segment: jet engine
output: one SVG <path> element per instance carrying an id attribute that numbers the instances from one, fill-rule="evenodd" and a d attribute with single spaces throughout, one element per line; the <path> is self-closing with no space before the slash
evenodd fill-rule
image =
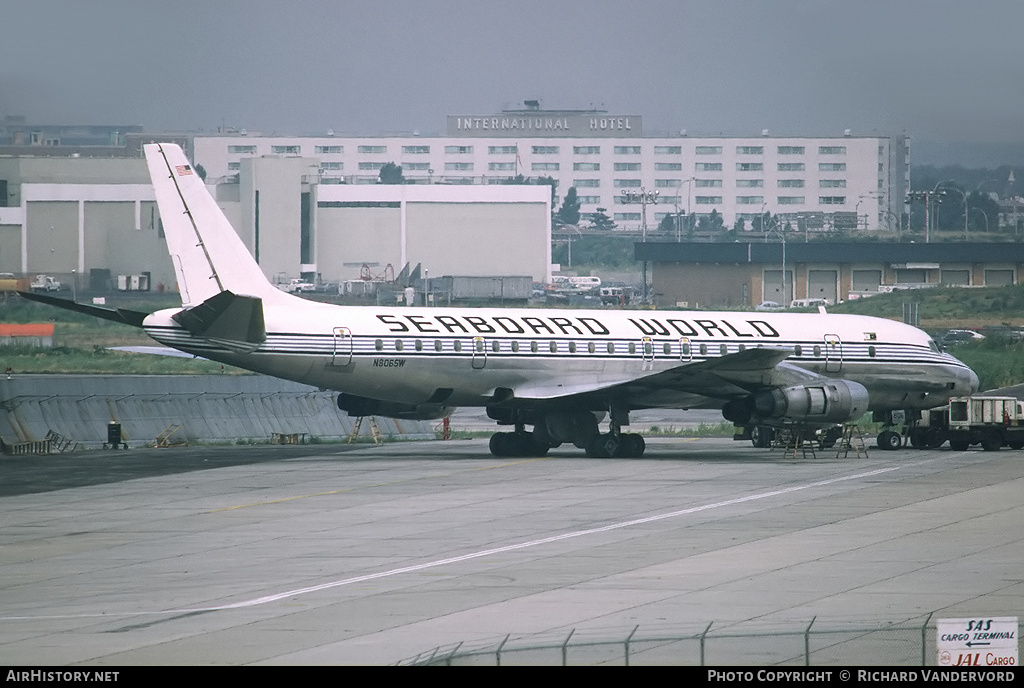
<path id="1" fill-rule="evenodd" d="M 353 417 L 377 415 L 392 418 L 411 420 L 433 420 L 443 418 L 449 415 L 453 409 L 449 407 L 438 404 L 427 403 L 423 404 L 406 404 L 375 399 L 342 393 L 338 395 L 337 402 L 338 407 Z"/>
<path id="2" fill-rule="evenodd" d="M 753 396 L 754 413 L 761 418 L 780 418 L 827 423 L 842 423 L 857 419 L 867 411 L 869 398 L 867 389 L 859 383 L 847 380 L 829 379 L 805 384 L 762 391 Z"/>

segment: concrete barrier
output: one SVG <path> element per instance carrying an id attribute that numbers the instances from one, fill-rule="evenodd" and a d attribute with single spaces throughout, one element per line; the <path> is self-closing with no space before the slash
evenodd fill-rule
<path id="1" fill-rule="evenodd" d="M 175 424 L 183 426 L 171 436 L 175 441 L 202 442 L 270 441 L 273 435 L 305 435 L 306 439 L 341 440 L 348 438 L 355 420 L 337 408 L 334 393 L 261 375 L 225 376 L 12 375 L 8 380 L 0 376 L 0 436 L 8 445 L 43 441 L 51 431 L 86 447 L 101 447 L 107 438 L 107 424 L 112 421 L 121 423 L 123 440 L 133 446 L 152 445 L 156 437 Z M 377 421 L 384 438 L 434 439 L 432 421 L 396 421 L 379 417 Z M 369 437 L 369 424 L 364 423 L 359 435 Z"/>

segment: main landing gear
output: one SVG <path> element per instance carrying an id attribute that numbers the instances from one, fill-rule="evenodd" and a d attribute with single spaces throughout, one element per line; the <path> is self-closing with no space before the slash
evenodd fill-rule
<path id="1" fill-rule="evenodd" d="M 642 436 L 635 433 L 622 433 L 621 427 L 628 424 L 628 412 L 613 408 L 608 433 L 600 433 L 596 415 L 589 411 L 562 411 L 540 414 L 493 408 L 488 408 L 488 415 L 502 424 L 515 425 L 515 431 L 495 433 L 490 439 L 489 448 L 493 455 L 503 457 L 537 457 L 546 455 L 549 450 L 568 442 L 584 450 L 589 458 L 638 458 L 643 455 L 646 445 Z M 527 424 L 535 426 L 531 431 L 525 430 Z"/>

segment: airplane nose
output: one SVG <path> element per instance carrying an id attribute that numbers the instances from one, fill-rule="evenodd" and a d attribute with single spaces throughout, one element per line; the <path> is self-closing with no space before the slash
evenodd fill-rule
<path id="1" fill-rule="evenodd" d="M 979 378 L 975 372 L 969 368 L 966 368 L 960 377 L 960 381 L 967 387 L 967 391 L 961 394 L 972 394 L 978 391 L 980 384 Z"/>

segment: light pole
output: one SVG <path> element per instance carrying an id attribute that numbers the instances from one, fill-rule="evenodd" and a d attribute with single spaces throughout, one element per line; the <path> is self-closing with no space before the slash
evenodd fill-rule
<path id="1" fill-rule="evenodd" d="M 648 203 L 653 204 L 657 202 L 659 191 L 647 191 L 642 185 L 639 191 L 625 190 L 622 201 L 624 203 L 640 203 L 642 208 L 641 217 L 642 242 L 646 243 L 647 230 L 646 215 L 646 207 Z M 644 259 L 642 272 L 643 284 L 643 300 L 646 305 L 648 299 L 647 261 Z"/>

